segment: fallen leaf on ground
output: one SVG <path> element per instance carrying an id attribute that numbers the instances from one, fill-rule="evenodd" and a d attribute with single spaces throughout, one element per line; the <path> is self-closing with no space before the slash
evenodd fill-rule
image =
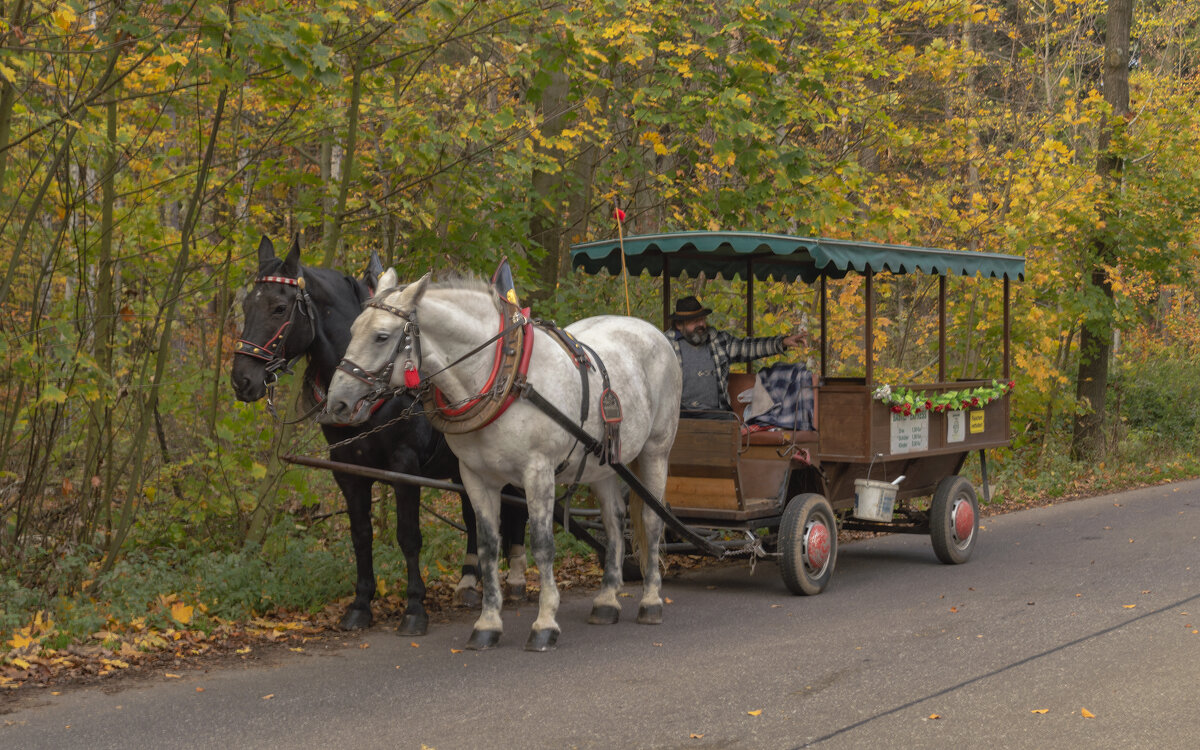
<path id="1" fill-rule="evenodd" d="M 420 646 L 421 645 L 416 642 L 410 642 L 410 646 L 414 648 L 419 648 Z"/>
<path id="2" fill-rule="evenodd" d="M 761 715 L 762 711 L 762 709 L 757 709 L 759 710 L 755 710 L 747 711 L 747 714 L 753 716 L 757 716 Z"/>
<path id="3" fill-rule="evenodd" d="M 1033 709 L 1032 708 L 1031 713 L 1038 714 L 1047 714 L 1049 709 Z"/>
<path id="4" fill-rule="evenodd" d="M 273 694 L 268 694 L 263 696 L 262 695 L 262 700 L 269 700 L 274 698 L 276 696 Z"/>
<path id="5" fill-rule="evenodd" d="M 933 713 L 935 714 L 931 714 L 928 718 L 931 720 L 939 720 L 942 718 L 939 714 Z"/>
<path id="6" fill-rule="evenodd" d="M 705 735 L 701 733 L 691 733 L 688 738 L 695 739 L 700 739 L 704 737 Z"/>
<path id="7" fill-rule="evenodd" d="M 1134 604 L 1129 604 L 1131 605 L 1123 605 L 1123 608 L 1128 609 L 1132 609 L 1136 607 L 1138 605 Z"/>
<path id="8" fill-rule="evenodd" d="M 168 672 L 163 674 L 166 676 L 164 677 L 180 679 L 182 675 Z"/>
<path id="9" fill-rule="evenodd" d="M 1085 708 L 1081 708 L 1081 716 L 1085 718 L 1095 718 L 1094 714 Z"/>

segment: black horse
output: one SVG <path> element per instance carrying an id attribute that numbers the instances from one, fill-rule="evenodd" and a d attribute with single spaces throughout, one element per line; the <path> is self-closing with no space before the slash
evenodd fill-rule
<path id="1" fill-rule="evenodd" d="M 243 302 L 244 328 L 236 347 L 230 380 L 237 399 L 248 402 L 263 398 L 281 370 L 302 356 L 308 359 L 303 381 L 305 399 L 319 404 L 350 339 L 350 326 L 371 294 L 382 266 L 374 255 L 362 281 L 327 269 L 301 266 L 298 237 L 285 258 L 277 259 L 273 243 L 264 235 L 258 248 L 259 266 L 255 284 Z M 412 396 L 401 394 L 377 403 L 369 421 L 355 426 L 321 425 L 333 461 L 459 482 L 458 462 L 441 435 L 419 411 L 402 420 L 392 422 L 413 404 Z M 335 471 L 334 477 L 346 500 L 357 567 L 356 597 L 340 620 L 342 629 L 366 628 L 372 624 L 371 602 L 376 592 L 372 547 L 371 498 L 374 479 Z M 398 539 L 407 567 L 407 603 L 399 634 L 422 635 L 427 631 L 428 617 L 424 602 L 426 588 L 420 572 L 419 555 L 422 543 L 419 521 L 420 487 L 395 482 Z M 503 537 L 510 552 L 509 594 L 524 597 L 525 552 L 522 544 L 528 515 L 524 508 L 506 505 L 502 512 Z M 478 578 L 475 516 L 464 493 L 460 493 L 467 536 L 467 556 L 455 597 L 456 602 L 477 607 L 480 601 L 473 585 Z"/>

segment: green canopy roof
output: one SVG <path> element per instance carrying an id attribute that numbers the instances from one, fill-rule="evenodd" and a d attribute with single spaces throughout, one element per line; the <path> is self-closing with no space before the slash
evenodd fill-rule
<path id="1" fill-rule="evenodd" d="M 1025 260 L 1021 257 L 989 253 L 961 251 L 749 232 L 721 232 L 690 231 L 628 236 L 624 240 L 625 263 L 630 273 L 636 275 L 646 270 L 653 276 L 662 275 L 665 269 L 672 278 L 681 274 L 746 278 L 752 273 L 755 278 L 812 282 L 821 276 L 840 279 L 851 272 L 886 271 L 897 274 L 920 272 L 943 275 L 964 275 L 1023 280 Z M 572 248 L 572 265 L 588 273 L 596 273 L 604 269 L 615 275 L 621 272 L 620 242 L 615 239 L 576 244 Z"/>

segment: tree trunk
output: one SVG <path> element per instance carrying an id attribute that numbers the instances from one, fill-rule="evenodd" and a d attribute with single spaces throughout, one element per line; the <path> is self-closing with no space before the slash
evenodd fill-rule
<path id="1" fill-rule="evenodd" d="M 358 123 L 361 97 L 362 59 L 362 49 L 356 46 L 353 51 L 352 65 L 353 69 L 350 99 L 348 105 L 348 120 L 343 155 L 339 177 L 340 181 L 338 196 L 331 215 L 326 217 L 326 230 L 324 238 L 324 253 L 323 264 L 327 269 L 334 266 L 341 237 L 341 226 L 347 203 L 350 183 L 353 178 L 354 158 L 357 142 Z"/>
<path id="2" fill-rule="evenodd" d="M 1118 213 L 1116 203 L 1123 167 L 1120 157 L 1111 151 L 1114 128 L 1123 128 L 1129 114 L 1128 70 L 1133 0 L 1111 0 L 1108 4 L 1103 81 L 1104 95 L 1112 110 L 1111 119 L 1101 127 L 1096 171 L 1103 184 L 1100 213 L 1106 228 L 1097 232 L 1093 241 L 1093 260 L 1089 279 L 1091 303 L 1080 335 L 1080 360 L 1077 381 L 1077 398 L 1084 411 L 1075 417 L 1071 454 L 1075 460 L 1090 460 L 1100 455 L 1103 447 L 1103 429 L 1113 322 L 1113 289 L 1105 268 L 1117 260 L 1118 247 L 1110 229 Z"/>
<path id="3" fill-rule="evenodd" d="M 555 174 L 535 169 L 531 178 L 532 216 L 530 220 L 530 240 L 545 250 L 545 255 L 534 265 L 538 278 L 538 290 L 530 296 L 530 303 L 553 295 L 564 263 L 565 245 L 564 241 L 565 233 L 564 218 L 561 214 L 564 181 L 568 179 L 571 172 L 560 168 Z M 556 138 L 563 131 L 564 119 L 561 113 L 568 107 L 569 81 L 567 74 L 560 69 L 551 73 L 551 82 L 542 93 L 541 110 L 543 116 L 542 133 L 546 138 Z M 539 141 L 538 150 L 551 157 L 562 166 L 564 154 L 558 149 L 548 148 Z"/>
<path id="4" fill-rule="evenodd" d="M 197 172 L 196 183 L 183 218 L 180 237 L 180 248 L 166 286 L 165 300 L 160 316 L 162 327 L 158 340 L 154 371 L 148 374 L 143 368 L 137 391 L 146 394 L 140 411 L 137 430 L 134 436 L 128 477 L 127 496 L 122 505 L 116 528 L 108 544 L 100 570 L 106 573 L 115 563 L 121 547 L 133 523 L 136 498 L 140 495 L 143 478 L 145 449 L 149 431 L 158 404 L 159 390 L 164 381 L 167 365 L 172 353 L 171 339 L 176 310 L 181 297 L 195 228 L 202 210 L 209 172 L 213 164 L 217 138 L 221 126 L 229 88 L 224 84 L 218 95 L 211 123 L 208 142 Z M 232 25 L 235 0 L 229 0 L 227 12 Z M 227 60 L 232 57 L 232 42 L 227 39 L 225 52 Z"/>

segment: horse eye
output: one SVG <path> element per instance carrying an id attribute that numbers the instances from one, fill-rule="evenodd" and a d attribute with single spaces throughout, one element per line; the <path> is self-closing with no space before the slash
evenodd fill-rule
<path id="1" fill-rule="evenodd" d="M 286 305 L 280 304 L 275 307 L 274 311 L 273 311 L 275 315 L 282 315 L 286 310 Z"/>
<path id="2" fill-rule="evenodd" d="M 389 334 L 385 332 L 381 332 L 376 334 L 376 342 L 381 343 L 387 341 L 389 338 Z"/>

